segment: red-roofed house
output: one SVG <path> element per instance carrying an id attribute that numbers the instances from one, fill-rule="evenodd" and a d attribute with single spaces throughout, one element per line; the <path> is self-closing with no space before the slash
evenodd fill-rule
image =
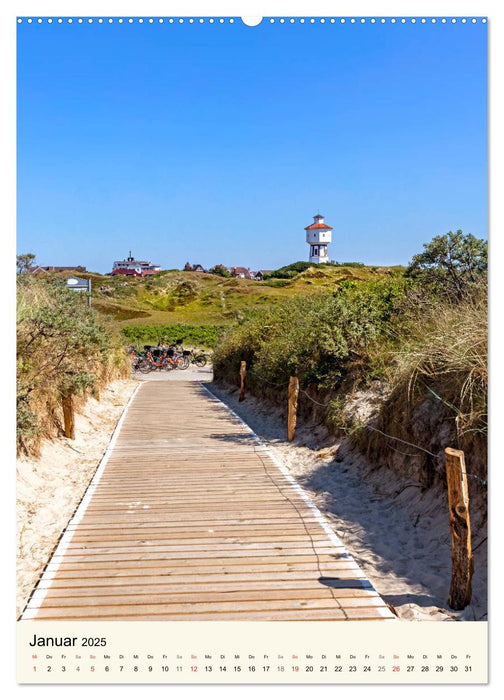
<path id="1" fill-rule="evenodd" d="M 231 267 L 230 269 L 230 273 L 232 277 L 239 278 L 250 279 L 251 277 L 250 269 L 243 267 Z"/>

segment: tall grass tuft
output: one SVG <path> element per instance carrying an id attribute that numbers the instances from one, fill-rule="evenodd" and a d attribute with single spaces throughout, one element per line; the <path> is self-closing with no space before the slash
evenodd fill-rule
<path id="1" fill-rule="evenodd" d="M 487 298 L 482 288 L 477 294 L 456 304 L 446 303 L 429 307 L 423 311 L 422 322 L 410 327 L 408 335 L 404 339 L 404 349 L 396 354 L 398 366 L 392 383 L 394 388 L 403 386 L 409 397 L 426 391 L 452 411 L 459 436 L 472 432 L 487 433 L 488 350 L 487 331 Z"/>

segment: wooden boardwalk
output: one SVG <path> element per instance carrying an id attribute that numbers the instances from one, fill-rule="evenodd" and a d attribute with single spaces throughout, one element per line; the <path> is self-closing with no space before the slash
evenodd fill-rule
<path id="1" fill-rule="evenodd" d="M 65 532 L 23 614 L 21 619 L 48 620 L 387 620 L 395 618 L 306 495 L 248 427 L 197 382 L 147 381 L 137 391 L 83 500 Z"/>

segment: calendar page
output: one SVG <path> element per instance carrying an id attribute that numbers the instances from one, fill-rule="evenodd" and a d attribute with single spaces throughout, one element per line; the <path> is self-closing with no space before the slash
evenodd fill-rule
<path id="1" fill-rule="evenodd" d="M 16 613 L 17 683 L 23 686 L 65 684 L 391 684 L 484 684 L 488 683 L 487 257 L 487 15 L 429 14 L 321 7 L 229 12 L 196 8 L 114 7 L 90 3 L 61 16 L 55 8 L 19 11 L 10 20 L 16 33 L 17 231 L 17 588 Z"/>

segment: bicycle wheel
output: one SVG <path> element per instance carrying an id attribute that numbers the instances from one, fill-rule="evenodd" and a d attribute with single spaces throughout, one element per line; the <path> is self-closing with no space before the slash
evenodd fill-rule
<path id="1" fill-rule="evenodd" d="M 190 364 L 190 360 L 188 356 L 183 356 L 179 359 L 178 364 L 178 369 L 182 370 L 186 370 L 189 366 Z"/>
<path id="2" fill-rule="evenodd" d="M 202 354 L 198 356 L 194 359 L 194 363 L 199 367 L 203 367 L 207 364 L 207 360 L 206 356 Z"/>
<path id="3" fill-rule="evenodd" d="M 149 360 L 145 359 L 143 359 L 138 365 L 138 371 L 142 372 L 143 373 L 148 373 L 152 371 L 153 367 L 153 366 Z"/>

